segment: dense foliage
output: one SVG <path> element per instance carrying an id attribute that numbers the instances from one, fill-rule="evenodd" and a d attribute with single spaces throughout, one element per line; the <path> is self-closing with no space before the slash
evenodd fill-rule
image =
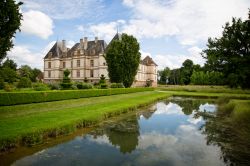
<path id="1" fill-rule="evenodd" d="M 208 72 L 198 71 L 194 71 L 191 77 L 191 83 L 195 85 L 223 85 L 224 83 L 224 79 L 223 79 L 224 77 L 222 73 L 221 72 L 211 71 L 213 72 L 206 71 Z"/>
<path id="2" fill-rule="evenodd" d="M 122 40 L 112 40 L 107 49 L 106 56 L 106 61 L 108 66 L 108 70 L 109 76 L 111 82 L 120 83 L 122 82 L 125 87 L 130 87 L 132 84 L 135 78 L 139 64 L 140 60 L 139 44 L 137 41 L 137 39 L 132 36 L 130 36 L 126 34 L 122 34 L 121 39 Z"/>
<path id="3" fill-rule="evenodd" d="M 17 88 L 30 88 L 32 85 L 32 83 L 30 79 L 26 77 L 22 77 L 19 81 L 17 85 Z"/>
<path id="4" fill-rule="evenodd" d="M 81 90 L 75 91 L 77 90 L 57 91 L 48 91 L 38 92 L 40 91 L 34 92 L 14 92 L 8 93 L 6 92 L 0 93 L 0 105 L 14 105 L 18 104 L 35 103 L 50 101 L 64 100 L 69 99 L 73 99 L 90 97 L 105 96 L 119 94 L 132 93 L 146 91 L 151 91 L 154 89 L 152 88 L 118 88 L 114 89 L 99 89 Z"/>
<path id="5" fill-rule="evenodd" d="M 16 32 L 16 30 L 20 30 L 19 28 L 21 24 L 22 15 L 20 11 L 20 5 L 22 5 L 22 2 L 15 3 L 17 2 L 14 0 L 1 0 L 0 3 L 0 63 L 2 63 L 2 61 L 6 56 L 7 51 L 9 51 L 13 46 L 12 39 L 14 36 Z"/>
<path id="6" fill-rule="evenodd" d="M 212 71 L 217 71 L 223 73 L 227 82 L 231 87 L 235 87 L 240 86 L 243 88 L 250 88 L 250 56 L 250 9 L 249 11 L 249 16 L 248 20 L 244 21 L 240 19 L 234 18 L 232 19 L 232 23 L 226 23 L 226 24 L 222 33 L 222 37 L 213 39 L 209 37 L 207 46 L 208 48 L 203 51 L 203 57 L 207 60 L 205 66 L 207 70 Z"/>

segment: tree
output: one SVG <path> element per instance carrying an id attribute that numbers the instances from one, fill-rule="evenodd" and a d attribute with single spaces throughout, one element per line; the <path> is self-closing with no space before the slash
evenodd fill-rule
<path id="1" fill-rule="evenodd" d="M 240 19 L 233 18 L 231 24 L 226 22 L 221 38 L 213 38 L 215 39 L 209 38 L 207 45 L 208 48 L 204 50 L 202 54 L 206 61 L 205 68 L 211 71 L 212 70 L 222 72 L 227 80 L 227 83 L 232 87 L 232 83 L 238 84 L 243 88 L 250 88 L 250 57 L 250 9 L 249 12 L 249 16 L 248 20 L 244 21 Z M 236 80 L 230 80 L 232 79 L 238 79 Z"/>
<path id="2" fill-rule="evenodd" d="M 37 77 L 42 74 L 42 71 L 36 68 L 35 68 L 33 69 L 32 70 L 32 75 L 31 80 L 32 82 L 36 82 L 37 81 Z"/>
<path id="3" fill-rule="evenodd" d="M 126 34 L 122 34 L 121 39 L 122 40 L 118 39 L 112 40 L 107 49 L 106 56 L 105 56 L 108 67 L 108 71 L 110 80 L 111 82 L 122 83 L 123 83 L 125 87 L 130 87 L 132 84 L 135 78 L 139 64 L 140 60 L 140 54 L 139 50 L 140 48 L 136 38 L 133 37 Z"/>
<path id="4" fill-rule="evenodd" d="M 159 82 L 161 84 L 166 84 L 170 76 L 170 70 L 167 66 L 165 69 L 159 71 L 158 73 L 160 77 Z"/>
<path id="5" fill-rule="evenodd" d="M 181 68 L 181 84 L 185 84 L 186 85 L 190 83 L 190 78 L 192 74 L 193 70 L 193 61 L 189 59 L 188 59 L 184 61 Z"/>
<path id="6" fill-rule="evenodd" d="M 15 82 L 17 78 L 17 74 L 16 71 L 8 67 L 4 67 L 0 69 L 0 79 L 1 79 L 5 82 L 11 83 Z"/>
<path id="7" fill-rule="evenodd" d="M 17 85 L 17 88 L 28 88 L 32 86 L 32 84 L 31 80 L 27 77 L 22 77 L 19 81 Z"/>
<path id="8" fill-rule="evenodd" d="M 8 58 L 7 58 L 4 63 L 3 63 L 1 67 L 3 68 L 7 67 L 12 69 L 15 70 L 16 70 L 17 66 L 17 64 L 12 60 Z"/>
<path id="9" fill-rule="evenodd" d="M 30 80 L 34 77 L 32 68 L 30 66 L 26 65 L 22 65 L 19 70 L 19 73 L 20 77 L 26 77 L 30 79 Z"/>
<path id="10" fill-rule="evenodd" d="M 13 47 L 12 38 L 15 37 L 16 30 L 20 30 L 22 15 L 19 9 L 20 5 L 22 5 L 22 2 L 20 2 L 16 3 L 15 0 L 1 0 L 0 3 L 0 63 L 2 63 L 2 61 L 6 56 L 7 51 L 8 51 Z"/>

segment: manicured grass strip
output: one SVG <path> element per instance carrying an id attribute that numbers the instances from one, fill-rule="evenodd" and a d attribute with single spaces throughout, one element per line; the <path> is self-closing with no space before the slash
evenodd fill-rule
<path id="1" fill-rule="evenodd" d="M 61 103 L 59 102 L 52 102 L 48 105 L 40 105 L 43 103 L 34 104 L 30 104 L 26 110 L 20 106 L 13 106 L 5 107 L 0 111 L 3 112 L 0 117 L 0 129 L 1 133 L 0 138 L 0 145 L 2 150 L 5 150 L 13 146 L 20 144 L 31 144 L 41 142 L 45 138 L 72 132 L 77 128 L 84 127 L 95 124 L 111 116 L 117 115 L 151 103 L 159 99 L 165 98 L 169 96 L 168 94 L 154 91 L 148 92 L 141 92 L 137 93 L 125 94 L 113 96 L 97 97 L 89 98 L 88 100 L 84 99 L 68 100 L 68 102 L 72 101 L 73 103 L 70 108 L 58 109 L 53 110 L 49 108 L 54 103 L 57 105 Z M 19 108 L 22 108 L 24 112 L 23 114 L 18 114 L 20 112 Z M 12 112 L 17 113 L 18 116 L 13 116 Z M 81 101 L 82 100 L 83 104 L 78 105 Z M 45 111 L 47 107 L 50 111 Z M 39 106 L 41 108 L 36 110 Z M 7 116 L 4 114 L 8 114 Z"/>
<path id="2" fill-rule="evenodd" d="M 21 104 L 35 103 L 53 101 L 64 100 L 71 99 L 84 98 L 89 97 L 106 96 L 120 94 L 132 93 L 146 91 L 151 91 L 154 89 L 152 88 L 116 88 L 114 89 L 99 89 L 79 90 L 67 90 L 49 91 L 45 91 L 17 92 L 4 92 L 0 93 L 0 106 L 12 105 Z"/>
<path id="3" fill-rule="evenodd" d="M 250 90 L 236 89 L 232 89 L 228 87 L 224 86 L 217 86 L 193 85 L 161 85 L 156 89 L 163 91 L 178 91 L 195 92 L 212 93 L 226 93 L 243 94 L 250 94 Z"/>
<path id="4" fill-rule="evenodd" d="M 199 92 L 195 92 L 179 91 L 168 91 L 164 90 L 166 91 L 156 90 L 162 92 L 162 93 L 166 93 L 170 95 L 176 96 L 193 97 L 198 97 L 213 98 L 224 97 L 228 98 L 241 99 L 250 99 L 250 94 L 243 94 L 239 93 L 241 94 L 229 93 L 213 93 Z"/>

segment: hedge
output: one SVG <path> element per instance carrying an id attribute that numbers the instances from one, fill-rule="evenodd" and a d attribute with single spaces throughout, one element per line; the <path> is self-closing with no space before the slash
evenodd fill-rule
<path id="1" fill-rule="evenodd" d="M 118 88 L 114 89 L 98 89 L 78 90 L 68 90 L 48 91 L 41 91 L 35 92 L 37 91 L 27 92 L 4 92 L 0 93 L 0 106 L 14 105 L 21 104 L 35 103 L 44 102 L 54 101 L 70 99 L 84 98 L 91 97 L 103 96 L 119 94 L 133 93 L 138 92 L 147 91 L 151 91 L 154 89 L 152 88 Z"/>

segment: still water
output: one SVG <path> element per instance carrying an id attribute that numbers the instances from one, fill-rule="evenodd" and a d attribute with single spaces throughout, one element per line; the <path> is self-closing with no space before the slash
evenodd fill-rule
<path id="1" fill-rule="evenodd" d="M 122 165 L 126 166 L 131 165 L 152 165 L 195 166 L 226 165 L 222 159 L 220 148 L 215 145 L 207 144 L 206 136 L 203 131 L 203 127 L 207 121 L 201 116 L 197 115 L 197 112 L 208 112 L 213 115 L 217 108 L 215 104 L 206 100 L 201 100 L 189 98 L 172 98 L 174 99 L 159 102 L 146 108 L 133 112 L 105 122 L 98 127 L 86 134 L 78 135 L 73 139 L 57 145 L 39 151 L 33 154 L 14 161 L 13 165 L 76 165 Z"/>

